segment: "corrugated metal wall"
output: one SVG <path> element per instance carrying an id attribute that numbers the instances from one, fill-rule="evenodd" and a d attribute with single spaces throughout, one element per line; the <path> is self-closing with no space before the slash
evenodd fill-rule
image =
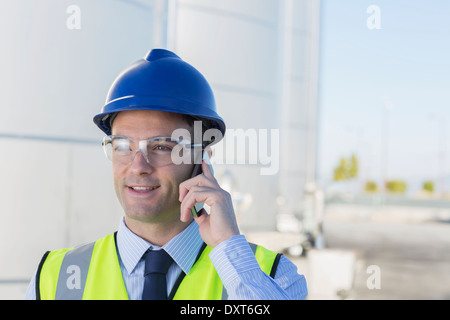
<path id="1" fill-rule="evenodd" d="M 319 1 L 313 0 L 298 1 L 294 0 L 229 0 L 225 1 L 197 0 L 172 0 L 169 16 L 175 17 L 171 22 L 168 43 L 169 47 L 176 50 L 184 59 L 190 61 L 204 73 L 211 83 L 216 95 L 219 112 L 224 118 L 230 130 L 243 129 L 249 136 L 255 131 L 258 136 L 257 143 L 261 142 L 259 134 L 267 130 L 267 141 L 277 137 L 272 130 L 280 130 L 276 145 L 269 145 L 267 156 L 279 150 L 279 156 L 274 156 L 268 166 L 258 157 L 256 165 L 249 163 L 249 155 L 244 160 L 244 164 L 239 166 L 237 153 L 230 159 L 230 150 L 226 148 L 227 140 L 243 138 L 228 135 L 216 153 L 217 160 L 228 165 L 216 165 L 216 175 L 228 186 L 234 196 L 237 213 L 242 230 L 275 230 L 277 222 L 277 212 L 287 216 L 302 217 L 301 202 L 306 184 L 315 181 L 316 109 L 318 65 L 319 23 Z M 273 169 L 274 175 L 262 175 L 260 170 L 265 167 Z"/>
<path id="2" fill-rule="evenodd" d="M 14 0 L 0 2 L 0 35 L 2 42 L 2 49 L 0 53 L 0 182 L 0 258 L 0 298 L 21 297 L 45 250 L 72 246 L 89 241 L 116 230 L 122 213 L 114 192 L 109 161 L 105 158 L 101 149 L 101 139 L 103 135 L 92 122 L 92 118 L 102 107 L 108 89 L 114 79 L 122 69 L 145 54 L 155 44 L 153 30 L 154 2 L 96 0 L 90 1 L 43 0 L 39 1 Z M 68 9 L 75 4 L 79 9 L 79 17 L 76 12 Z M 80 29 L 71 29 L 67 27 L 77 26 L 78 21 Z"/>

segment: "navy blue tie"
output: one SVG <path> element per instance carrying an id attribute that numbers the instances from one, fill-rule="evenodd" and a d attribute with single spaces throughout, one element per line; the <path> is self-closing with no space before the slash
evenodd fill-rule
<path id="1" fill-rule="evenodd" d="M 173 260 L 170 256 L 165 250 L 161 249 L 162 250 L 149 250 L 142 256 L 145 260 L 144 283 L 144 288 L 142 296 L 142 300 L 167 300 L 167 293 L 166 274 Z"/>

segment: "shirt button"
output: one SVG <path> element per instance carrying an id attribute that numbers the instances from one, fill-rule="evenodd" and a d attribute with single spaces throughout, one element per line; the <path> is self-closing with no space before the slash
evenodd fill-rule
<path id="1" fill-rule="evenodd" d="M 231 252 L 229 256 L 231 260 L 232 259 L 236 259 L 238 257 L 238 253 L 236 252 Z"/>

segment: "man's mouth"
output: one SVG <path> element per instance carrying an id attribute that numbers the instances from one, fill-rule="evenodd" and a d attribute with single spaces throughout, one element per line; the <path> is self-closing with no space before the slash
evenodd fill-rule
<path id="1" fill-rule="evenodd" d="M 128 189 L 132 192 L 136 194 L 136 193 L 141 194 L 147 194 L 159 188 L 161 186 L 128 186 Z"/>
<path id="2" fill-rule="evenodd" d="M 159 186 L 146 187 L 130 186 L 130 188 L 136 191 L 150 191 L 155 189 L 159 187 Z"/>

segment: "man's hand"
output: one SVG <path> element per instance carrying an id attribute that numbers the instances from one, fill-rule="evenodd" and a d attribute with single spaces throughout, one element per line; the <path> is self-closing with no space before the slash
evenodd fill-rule
<path id="1" fill-rule="evenodd" d="M 191 214 L 191 208 L 198 202 L 205 202 L 211 209 L 209 215 L 203 208 L 200 212 L 200 216 L 194 218 L 199 226 L 200 234 L 207 245 L 213 247 L 235 235 L 239 235 L 239 230 L 237 224 L 230 194 L 221 188 L 212 173 L 207 163 L 203 160 L 202 165 L 203 174 L 196 176 L 181 183 L 179 187 L 179 199 L 181 203 L 180 216 L 181 221 L 189 221 Z"/>

